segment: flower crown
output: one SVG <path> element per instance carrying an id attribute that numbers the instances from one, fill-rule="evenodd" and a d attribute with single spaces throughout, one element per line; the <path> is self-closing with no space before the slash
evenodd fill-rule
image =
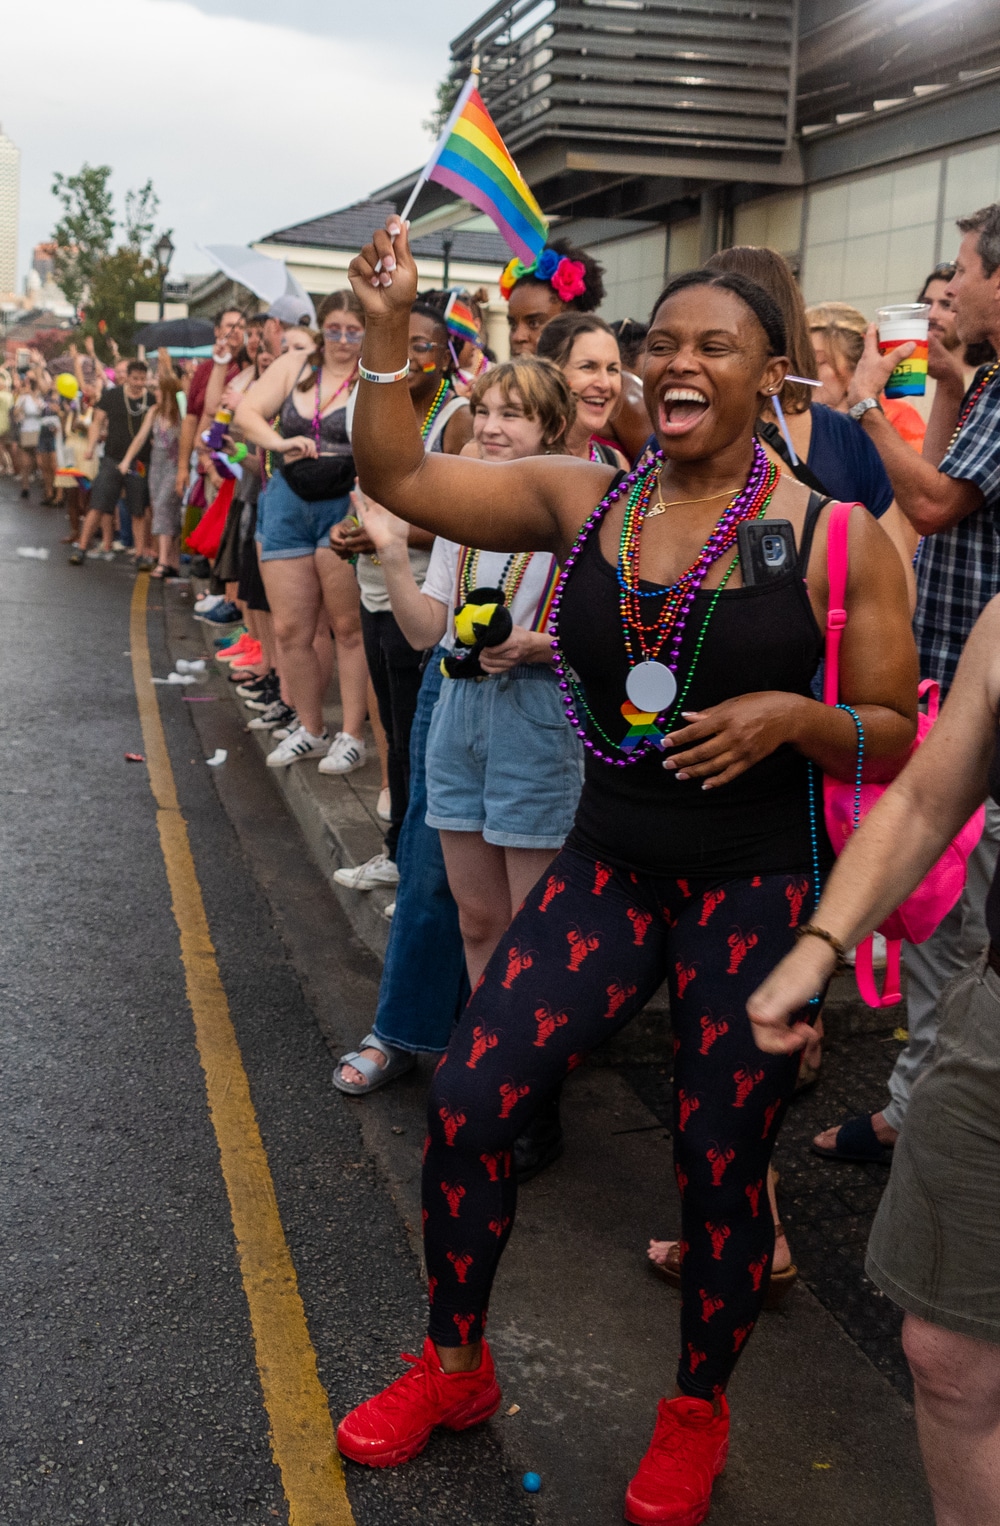
<path id="1" fill-rule="evenodd" d="M 545 247 L 535 262 L 526 265 L 515 256 L 507 265 L 501 276 L 499 284 L 501 295 L 507 301 L 516 283 L 526 276 L 532 276 L 537 280 L 550 283 L 561 301 L 568 303 L 586 292 L 586 266 L 581 262 L 561 255 L 554 249 Z"/>

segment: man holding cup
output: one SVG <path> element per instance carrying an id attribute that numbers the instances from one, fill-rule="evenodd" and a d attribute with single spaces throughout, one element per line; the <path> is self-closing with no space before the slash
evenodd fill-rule
<path id="1" fill-rule="evenodd" d="M 870 324 L 864 351 L 847 392 L 848 411 L 872 438 L 887 470 L 900 508 L 923 538 L 916 561 L 917 597 L 914 625 L 923 677 L 938 680 L 944 697 L 953 679 L 963 647 L 980 612 L 1000 588 L 1000 362 L 980 368 L 966 390 L 960 350 L 948 351 L 934 330 L 927 336 L 928 306 L 917 303 L 905 309 L 881 310 L 882 326 Z M 909 1037 L 889 1080 L 890 1102 L 883 1111 L 853 1119 L 816 1137 L 814 1147 L 828 1158 L 887 1161 L 903 1122 L 913 1084 L 929 1060 L 937 1036 L 937 1001 L 947 983 L 971 964 L 988 941 L 984 918 L 985 899 L 1000 849 L 1000 809 L 988 800 L 985 832 L 969 861 L 966 888 L 961 900 L 926 943 L 904 946 Z M 1000 354 L 1000 206 L 997 202 L 957 222 L 963 237 L 947 293 L 962 346 L 988 340 Z M 893 376 L 911 391 L 919 386 L 924 346 L 927 370 L 937 385 L 921 456 L 898 437 L 877 402 Z M 902 329 L 922 322 L 922 336 L 912 339 Z"/>

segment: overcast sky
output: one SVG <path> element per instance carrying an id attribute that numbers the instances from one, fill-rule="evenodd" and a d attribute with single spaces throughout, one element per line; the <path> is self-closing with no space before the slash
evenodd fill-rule
<path id="1" fill-rule="evenodd" d="M 21 149 L 20 287 L 35 243 L 49 237 L 59 209 L 50 191 L 53 171 L 76 172 L 83 162 L 112 165 L 117 196 L 151 176 L 161 201 L 160 224 L 174 229 L 173 274 L 206 270 L 210 263 L 195 245 L 245 242 L 353 201 L 421 163 L 431 146 L 421 124 L 433 107 L 435 85 L 448 68 L 448 42 L 488 7 L 484 0 L 231 0 L 47 0 L 43 7 L 5 6 L 3 87 L 0 91 L 1 128 Z"/>

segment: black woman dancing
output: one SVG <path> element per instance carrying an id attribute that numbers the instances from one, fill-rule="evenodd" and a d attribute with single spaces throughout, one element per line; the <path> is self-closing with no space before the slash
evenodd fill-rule
<path id="1" fill-rule="evenodd" d="M 851 515 L 848 603 L 840 688 L 853 713 L 813 701 L 809 687 L 821 654 L 827 595 L 825 505 L 768 461 L 753 439 L 755 420 L 786 374 L 784 327 L 774 302 L 742 276 L 699 272 L 672 282 L 656 306 L 648 341 L 644 394 L 661 448 L 645 469 L 626 477 L 602 465 L 552 456 L 499 464 L 424 456 L 405 389 L 391 380 L 405 365 L 408 314 L 417 276 L 404 228 L 393 218 L 353 262 L 349 275 L 368 317 L 353 446 L 364 489 L 413 524 L 500 551 L 551 551 L 565 568 L 557 595 L 555 653 L 568 712 L 586 748 L 586 779 L 572 835 L 517 913 L 474 993 L 433 1082 L 422 1190 L 432 1318 L 423 1353 L 405 1375 L 343 1419 L 337 1437 L 343 1455 L 374 1466 L 396 1465 L 419 1453 L 436 1425 L 462 1430 L 491 1416 L 501 1398 L 484 1330 L 489 1294 L 517 1207 L 510 1146 L 546 1098 L 597 1044 L 624 1026 L 667 977 L 674 1039 L 674 1162 L 682 1197 L 682 1309 L 676 1388 L 661 1403 L 652 1442 L 625 1494 L 626 1520 L 689 1526 L 704 1520 L 728 1447 L 727 1383 L 766 1295 L 775 1235 L 764 1183 L 776 1136 L 796 1079 L 797 1056 L 762 1054 L 751 1035 L 745 1001 L 806 925 L 830 851 L 822 829 L 820 773 L 853 778 L 860 720 L 870 777 L 892 777 L 915 737 L 917 667 L 901 565 L 892 544 L 863 508 Z M 762 518 L 789 522 L 798 549 L 780 575 L 744 587 L 737 551 L 738 525 Z"/>

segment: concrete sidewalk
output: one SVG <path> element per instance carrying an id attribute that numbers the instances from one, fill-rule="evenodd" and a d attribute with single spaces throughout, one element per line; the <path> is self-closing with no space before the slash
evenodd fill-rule
<path id="1" fill-rule="evenodd" d="M 603 1526 L 621 1519 L 621 1493 L 649 1438 L 658 1397 L 670 1387 L 676 1352 L 677 1296 L 647 1272 L 643 1251 L 648 1236 L 677 1233 L 678 1206 L 671 1180 L 669 1134 L 626 1079 L 628 1067 L 651 1066 L 669 1051 L 667 1003 L 659 998 L 619 1039 L 572 1076 L 566 1090 L 567 1149 L 565 1158 L 522 1192 L 517 1230 L 504 1260 L 491 1309 L 490 1335 L 504 1384 L 505 1404 L 494 1426 L 517 1469 L 537 1468 L 545 1483 L 533 1506 L 543 1526 Z M 763 1318 L 732 1383 L 733 1435 L 730 1463 L 716 1490 L 710 1519 L 714 1526 L 931 1526 L 933 1518 L 920 1465 L 911 1408 L 801 1281 L 780 1310 Z M 360 942 L 380 957 L 389 927 L 380 913 L 392 892 L 348 893 L 331 884 L 335 867 L 362 862 L 380 850 L 383 834 L 374 809 L 380 782 L 373 748 L 365 768 L 343 779 L 322 777 L 310 763 L 270 773 Z M 358 1106 L 367 1147 L 385 1175 L 419 1258 L 419 1155 L 429 1060 L 401 1081 Z M 248 714 L 237 702 L 189 707 L 208 750 L 217 743 L 270 749 L 268 735 L 241 731 Z M 332 1000 L 318 979 L 309 986 L 318 1021 L 334 1053 L 357 1044 L 370 1014 Z M 848 977 L 839 982 L 827 1012 L 828 1032 L 841 1035 L 884 1029 L 886 1021 L 861 1006 Z M 211 629 L 191 622 L 186 593 L 180 588 L 165 598 L 173 656 L 200 655 Z M 236 699 L 224 673 L 217 670 L 196 693 Z M 299 935 L 289 922 L 281 932 L 292 949 Z"/>

